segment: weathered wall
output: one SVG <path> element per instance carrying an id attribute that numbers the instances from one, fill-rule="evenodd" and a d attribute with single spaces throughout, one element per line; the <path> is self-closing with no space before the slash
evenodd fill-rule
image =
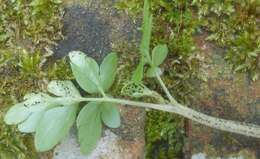
<path id="1" fill-rule="evenodd" d="M 69 0 L 65 2 L 65 13 L 63 22 L 64 24 L 63 33 L 65 37 L 54 49 L 55 55 L 58 58 L 67 55 L 69 51 L 76 50 L 83 51 L 100 62 L 105 55 L 111 51 L 117 45 L 127 42 L 131 43 L 137 40 L 138 34 L 136 30 L 136 26 L 132 23 L 128 16 L 121 12 L 119 12 L 113 7 L 114 1 L 96 0 L 91 1 L 77 0 L 73 1 Z M 87 158 L 92 159 L 104 158 L 123 159 L 138 159 L 144 157 L 144 118 L 145 114 L 144 111 L 137 108 L 120 107 L 120 111 L 122 115 L 122 126 L 118 129 L 105 129 L 101 140 L 93 153 L 87 157 L 80 154 L 79 147 L 75 134 L 77 130 L 72 130 L 71 134 L 61 145 L 57 146 L 54 152 L 54 159 L 62 159 L 66 158 L 73 159 L 83 159 Z"/>
<path id="2" fill-rule="evenodd" d="M 208 81 L 200 85 L 199 95 L 196 101 L 193 102 L 194 108 L 210 115 L 232 120 L 243 121 L 260 125 L 260 79 L 254 82 L 245 74 L 232 74 L 230 67 L 224 60 L 225 50 L 218 48 L 211 43 L 205 41 L 207 35 L 201 35 L 196 38 L 196 42 L 200 47 L 204 56 L 208 66 L 205 70 L 208 76 Z M 234 157 L 234 158 L 249 159 L 260 159 L 260 140 L 258 139 L 216 130 L 190 122 L 189 131 L 189 143 L 185 146 L 189 148 L 194 159 L 222 158 L 225 159 Z"/>

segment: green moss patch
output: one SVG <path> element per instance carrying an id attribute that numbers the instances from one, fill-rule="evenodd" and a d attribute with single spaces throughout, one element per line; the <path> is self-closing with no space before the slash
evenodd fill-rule
<path id="1" fill-rule="evenodd" d="M 20 100 L 26 93 L 41 90 L 45 87 L 46 81 L 53 78 L 65 78 L 70 75 L 64 67 L 64 62 L 58 62 L 52 65 L 46 66 L 46 58 L 51 55 L 51 53 L 48 48 L 55 43 L 55 41 L 62 38 L 61 31 L 61 22 L 63 11 L 61 4 L 61 1 L 53 0 L 14 0 L 16 1 L 2 0 L 0 7 L 0 79 L 1 83 L 0 88 L 0 139 L 0 158 L 9 159 L 25 159 L 38 158 L 34 146 L 31 136 L 20 133 L 14 126 L 7 126 L 3 121 L 4 114 L 10 106 Z"/>

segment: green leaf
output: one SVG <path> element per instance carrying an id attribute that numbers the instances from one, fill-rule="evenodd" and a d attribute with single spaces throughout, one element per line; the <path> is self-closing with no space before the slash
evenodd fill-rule
<path id="1" fill-rule="evenodd" d="M 77 121 L 78 135 L 80 146 L 81 152 L 84 154 L 88 154 L 96 147 L 97 143 L 101 137 L 102 129 L 102 124 L 100 114 L 100 109 L 99 104 L 101 103 L 94 102 L 90 102 L 81 110 L 78 116 Z"/>
<path id="2" fill-rule="evenodd" d="M 115 105 L 116 104 L 110 103 L 105 102 L 101 104 L 101 116 L 104 123 L 106 125 L 111 128 L 117 128 L 119 127 L 121 123 L 119 110 L 118 109 Z"/>
<path id="3" fill-rule="evenodd" d="M 42 93 L 38 93 L 40 94 L 29 94 L 24 97 L 25 101 L 24 101 L 13 106 L 9 109 L 6 115 L 4 121 L 5 119 L 6 124 L 16 124 L 20 123 L 24 121 L 33 113 L 43 111 L 54 106 L 55 106 L 55 104 L 47 101 L 51 98 L 51 97 L 46 94 Z"/>
<path id="4" fill-rule="evenodd" d="M 63 98 L 60 100 L 55 100 L 58 105 L 67 105 L 78 104 L 78 102 L 72 101 L 71 102 L 70 98 L 77 97 L 81 97 L 80 93 L 79 92 L 76 88 L 71 81 L 63 81 L 53 80 L 55 81 L 51 81 L 48 85 L 48 91 L 53 94 L 57 96 L 64 97 L 70 97 L 68 98 Z"/>
<path id="5" fill-rule="evenodd" d="M 258 80 L 259 76 L 258 78 L 259 74 L 258 72 L 253 72 L 252 75 L 252 80 L 254 81 Z"/>
<path id="6" fill-rule="evenodd" d="M 132 81 L 133 81 L 137 83 L 141 82 L 143 78 L 144 67 L 144 63 L 143 60 L 141 60 L 137 67 L 132 76 Z"/>
<path id="7" fill-rule="evenodd" d="M 41 0 L 33 0 L 30 4 L 32 6 L 36 6 L 44 4 L 43 3 L 43 1 Z"/>
<path id="8" fill-rule="evenodd" d="M 249 57 L 257 57 L 260 51 L 260 49 L 257 49 L 252 52 L 250 52 L 248 53 Z M 257 51 L 258 51 L 258 52 L 257 53 Z"/>
<path id="9" fill-rule="evenodd" d="M 27 120 L 26 120 L 22 123 L 18 125 L 19 132 L 20 131 L 26 133 L 30 133 L 35 132 L 36 128 L 38 125 L 38 124 L 44 113 L 44 111 L 39 111 L 41 112 L 36 112 L 30 115 Z"/>
<path id="10" fill-rule="evenodd" d="M 55 81 L 51 81 L 48 85 L 48 91 L 53 94 L 57 96 L 68 97 L 79 97 L 81 96 L 79 92 L 76 88 L 71 81 L 65 81 L 53 80 Z"/>
<path id="11" fill-rule="evenodd" d="M 50 108 L 56 106 L 56 103 L 53 103 L 52 100 L 53 98 L 47 94 L 43 93 L 40 93 L 36 94 L 29 94 L 24 97 L 25 101 L 23 102 L 22 103 L 23 106 L 28 108 L 31 112 L 37 112 L 42 111 L 48 108 Z"/>
<path id="12" fill-rule="evenodd" d="M 26 107 L 22 106 L 24 105 L 20 103 L 16 105 L 11 107 L 8 111 L 6 115 L 5 116 L 4 120 L 6 124 L 10 125 L 13 124 L 17 124 L 22 122 L 27 119 L 30 114 L 31 114 L 30 110 Z"/>
<path id="13" fill-rule="evenodd" d="M 71 62 L 71 66 L 73 74 L 76 79 L 78 83 L 86 92 L 91 93 L 97 93 L 98 91 L 101 87 L 99 77 L 99 67 L 95 60 L 86 56 L 83 52 L 77 51 L 73 51 L 69 53 L 69 55 Z"/>
<path id="14" fill-rule="evenodd" d="M 58 107 L 48 110 L 44 115 L 40 121 L 39 124 L 36 129 L 35 140 L 35 144 L 37 151 L 41 152 L 50 150 L 51 149 L 63 139 L 68 133 L 75 120 L 77 111 L 77 105 L 69 105 L 71 106 Z"/>
<path id="15" fill-rule="evenodd" d="M 9 38 L 9 36 L 8 35 L 4 33 L 0 33 L 0 42 L 3 42 Z"/>
<path id="16" fill-rule="evenodd" d="M 140 61 L 136 69 L 133 74 L 132 79 L 132 81 L 137 82 L 137 83 L 142 81 L 143 77 L 143 75 L 144 65 L 152 62 L 151 59 L 149 52 L 151 36 L 152 32 L 152 16 L 150 13 L 149 9 L 150 5 L 149 0 L 145 0 L 144 2 L 143 13 L 143 18 L 142 31 L 143 33 L 140 48 L 140 55 L 141 53 Z"/>
<path id="17" fill-rule="evenodd" d="M 246 68 L 246 64 L 244 64 L 237 66 L 234 70 L 234 72 L 237 72 L 245 69 Z"/>
<path id="18" fill-rule="evenodd" d="M 147 77 L 156 77 L 156 75 L 159 75 L 159 77 L 162 73 L 161 69 L 158 67 L 152 67 L 148 69 L 146 75 L 147 73 Z"/>
<path id="19" fill-rule="evenodd" d="M 29 93 L 27 94 L 22 98 L 25 100 L 30 100 L 28 99 L 35 97 L 33 96 L 37 96 L 37 94 L 33 93 Z"/>
<path id="20" fill-rule="evenodd" d="M 142 54 L 146 63 L 148 62 L 149 63 L 151 62 L 151 58 L 149 53 L 150 51 L 150 45 L 152 30 L 152 16 L 151 14 L 147 20 L 148 21 L 144 23 L 143 32 L 143 36 L 141 44 L 140 51 Z"/>
<path id="21" fill-rule="evenodd" d="M 140 51 L 146 63 L 147 62 L 151 62 L 151 59 L 149 53 L 150 42 L 151 38 L 152 28 L 152 15 L 151 15 L 149 10 L 150 6 L 149 0 L 145 0 L 144 2 L 143 15 L 143 27 L 142 25 L 143 32 L 141 44 L 140 49 Z"/>
<path id="22" fill-rule="evenodd" d="M 148 88 L 143 84 L 142 83 L 138 83 L 131 81 L 130 82 L 126 82 L 122 88 L 121 90 L 121 94 L 127 96 L 135 98 L 138 98 L 146 96 L 153 96 L 154 93 Z"/>
<path id="23" fill-rule="evenodd" d="M 56 4 L 61 4 L 62 2 L 62 0 L 53 0 L 52 2 Z"/>
<path id="24" fill-rule="evenodd" d="M 158 45 L 153 49 L 152 54 L 152 60 L 153 66 L 158 66 L 163 63 L 163 62 L 166 58 L 168 53 L 168 50 L 167 45 Z"/>
<path id="25" fill-rule="evenodd" d="M 116 53 L 109 53 L 104 59 L 100 66 L 100 78 L 102 86 L 102 87 L 105 91 L 109 89 L 113 83 L 116 75 L 117 65 L 118 59 Z"/>

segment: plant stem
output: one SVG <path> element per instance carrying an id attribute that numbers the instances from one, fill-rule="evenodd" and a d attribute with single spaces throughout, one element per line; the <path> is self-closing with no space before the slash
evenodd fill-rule
<path id="1" fill-rule="evenodd" d="M 98 89 L 101 94 L 104 98 L 107 97 L 103 89 L 104 88 L 99 87 L 98 85 L 97 87 Z"/>
<path id="2" fill-rule="evenodd" d="M 168 98 L 172 104 L 177 104 L 178 103 L 173 97 L 170 93 L 169 91 L 162 80 L 159 74 L 157 73 L 156 72 L 156 77 L 159 83 L 163 89 Z"/>
<path id="3" fill-rule="evenodd" d="M 149 108 L 168 112 L 175 113 L 192 120 L 194 121 L 210 127 L 225 131 L 231 132 L 253 137 L 260 138 L 260 126 L 252 124 L 245 123 L 234 121 L 222 119 L 214 117 L 204 114 L 192 109 L 182 105 L 178 103 L 174 104 L 158 104 L 141 102 L 137 101 L 133 101 L 121 99 L 106 97 L 102 98 L 58 98 L 54 99 L 57 100 L 72 102 L 108 102 L 126 105 L 136 106 L 138 107 Z"/>

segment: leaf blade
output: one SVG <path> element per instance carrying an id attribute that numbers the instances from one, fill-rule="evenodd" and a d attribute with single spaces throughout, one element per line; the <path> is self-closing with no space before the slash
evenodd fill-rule
<path id="1" fill-rule="evenodd" d="M 42 112 L 36 112 L 30 115 L 27 120 L 26 120 L 20 124 L 18 125 L 18 129 L 20 132 L 29 133 L 35 132 L 36 128 L 39 123 L 40 120 L 44 113 L 44 111 L 40 111 Z"/>
<path id="2" fill-rule="evenodd" d="M 6 115 L 5 116 L 4 120 L 6 124 L 10 125 L 13 124 L 17 124 L 23 122 L 31 113 L 28 108 L 24 107 L 21 103 L 18 104 L 13 106 L 8 110 Z"/>
<path id="3" fill-rule="evenodd" d="M 150 45 L 152 30 L 152 16 L 150 13 L 149 9 L 150 5 L 149 0 L 145 0 L 144 3 L 143 10 L 143 14 L 142 35 L 141 44 L 139 49 L 140 55 L 140 59 L 139 63 L 137 67 L 133 73 L 132 77 L 132 81 L 139 83 L 142 81 L 144 74 L 143 76 L 144 68 L 145 64 L 150 63 L 148 64 L 152 63 L 151 58 L 149 52 L 150 52 L 149 47 L 150 49 Z"/>
<path id="4" fill-rule="evenodd" d="M 137 83 L 141 82 L 143 78 L 144 68 L 144 64 L 143 60 L 141 60 L 136 69 L 133 73 L 132 77 L 132 81 Z"/>
<path id="5" fill-rule="evenodd" d="M 74 122 L 76 117 L 77 108 L 76 104 L 71 106 L 57 107 L 49 110 L 45 112 L 39 124 L 36 129 L 35 140 L 35 145 L 36 149 L 40 152 L 47 151 L 51 149 L 57 144 L 68 134 L 69 130 Z"/>
<path id="6" fill-rule="evenodd" d="M 146 73 L 147 77 L 156 77 L 158 74 L 160 76 L 162 73 L 161 69 L 158 67 L 152 67 L 148 69 Z"/>
<path id="7" fill-rule="evenodd" d="M 7 124 L 18 124 L 23 122 L 27 122 L 23 124 L 19 127 L 27 126 L 29 126 L 25 124 L 30 124 L 27 121 L 34 114 L 40 112 L 44 112 L 44 111 L 53 107 L 57 106 L 57 104 L 52 102 L 48 101 L 51 97 L 46 94 L 42 93 L 35 94 L 31 93 L 33 94 L 28 94 L 23 98 L 26 100 L 13 106 L 9 109 L 4 119 Z"/>
<path id="8" fill-rule="evenodd" d="M 163 63 L 163 62 L 166 58 L 168 53 L 168 50 L 167 45 L 158 45 L 153 49 L 152 54 L 152 60 L 153 66 L 158 66 Z"/>
<path id="9" fill-rule="evenodd" d="M 105 91 L 109 89 L 113 83 L 116 75 L 116 71 L 117 67 L 118 58 L 116 54 L 117 53 L 110 53 L 110 54 L 106 56 L 100 66 L 100 78 L 102 87 Z"/>
<path id="10" fill-rule="evenodd" d="M 74 76 L 77 82 L 82 89 L 89 93 L 97 93 L 98 91 L 98 89 L 96 85 L 91 81 L 84 76 L 84 75 L 75 64 L 71 63 L 71 68 Z"/>
<path id="11" fill-rule="evenodd" d="M 106 125 L 111 128 L 117 128 L 119 127 L 121 123 L 119 110 L 118 109 L 115 105 L 116 104 L 110 103 L 105 102 L 101 104 L 101 116 L 102 120 L 104 123 Z"/>
<path id="12" fill-rule="evenodd" d="M 81 88 L 83 88 L 86 92 L 91 93 L 97 93 L 101 87 L 100 83 L 99 74 L 99 67 L 95 60 L 91 58 L 86 56 L 83 52 L 77 51 L 73 51 L 69 53 L 71 67 L 73 74 Z"/>
<path id="13" fill-rule="evenodd" d="M 144 2 L 143 13 L 143 23 L 142 27 L 143 31 L 142 39 L 141 41 L 140 52 L 143 57 L 146 63 L 147 62 L 151 62 L 151 61 L 149 53 L 150 44 L 152 31 L 152 15 L 150 13 L 150 9 L 149 11 L 150 5 L 149 0 L 145 0 Z"/>
<path id="14" fill-rule="evenodd" d="M 96 146 L 98 141 L 101 137 L 102 131 L 102 122 L 101 122 L 99 106 L 100 103 L 94 102 L 90 102 L 84 107 L 83 108 L 80 112 L 77 119 L 78 137 L 80 145 L 80 149 L 83 154 L 89 154 Z"/>
<path id="15" fill-rule="evenodd" d="M 49 92 L 57 96 L 68 97 L 79 97 L 81 96 L 79 92 L 71 81 L 68 80 L 64 81 L 56 80 L 54 80 L 49 83 L 47 88 Z"/>

